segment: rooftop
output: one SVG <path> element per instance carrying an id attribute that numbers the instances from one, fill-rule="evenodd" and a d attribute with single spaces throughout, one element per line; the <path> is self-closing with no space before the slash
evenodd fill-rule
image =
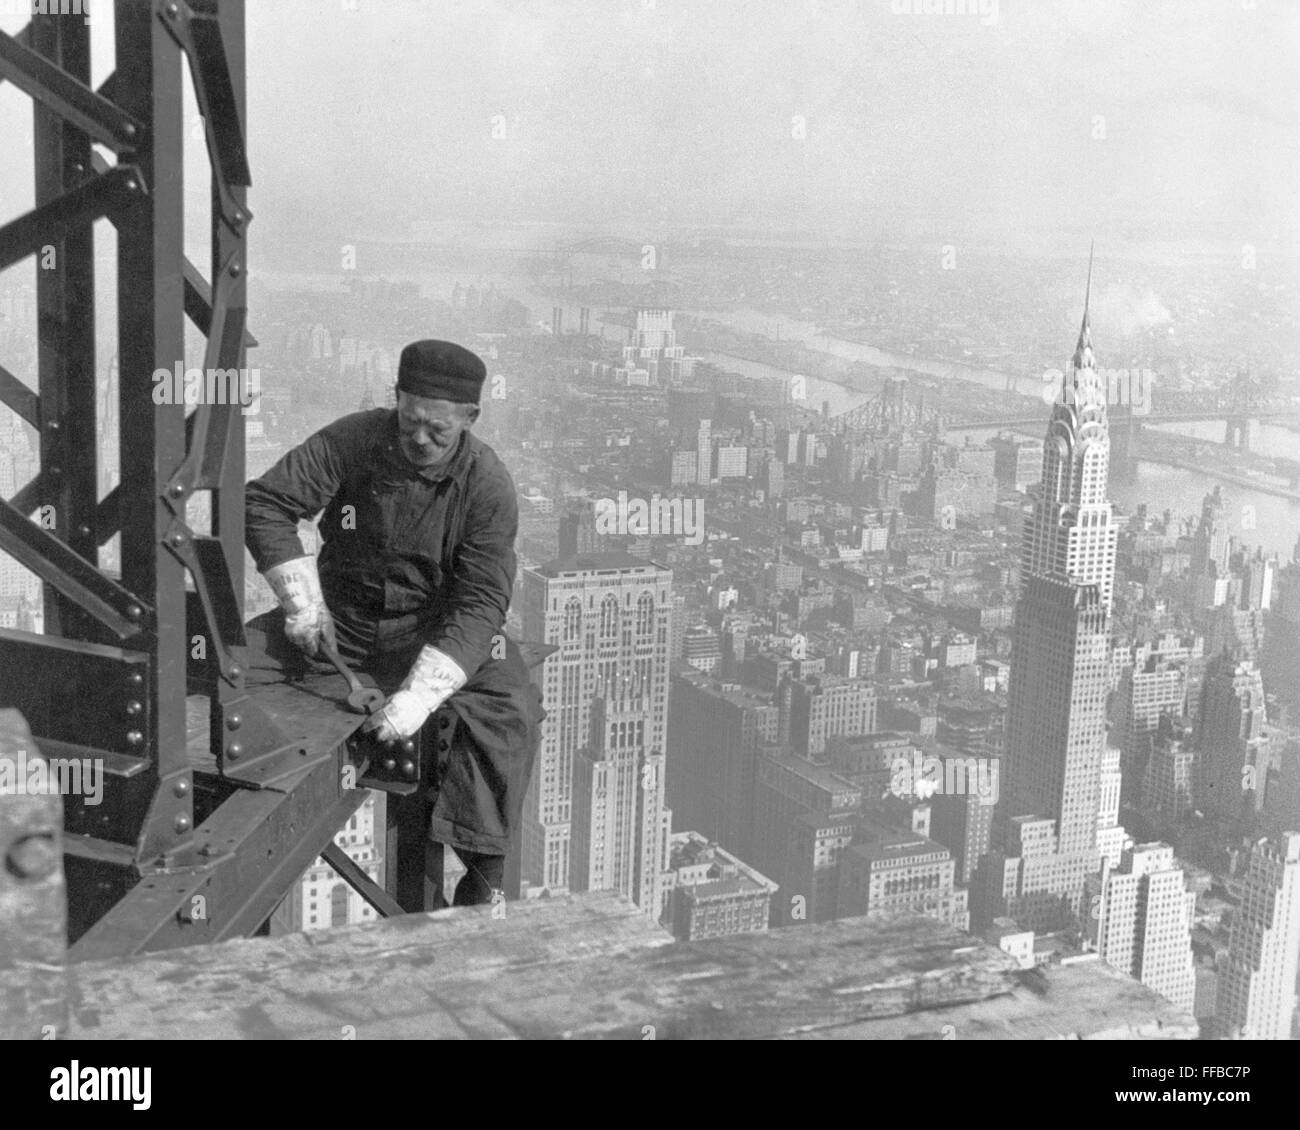
<path id="1" fill-rule="evenodd" d="M 536 567 L 533 571 L 551 579 L 566 574 L 620 570 L 637 570 L 651 572 L 665 570 L 664 566 L 627 553 L 610 552 L 608 553 L 580 554 L 563 558 L 557 558 Z"/>

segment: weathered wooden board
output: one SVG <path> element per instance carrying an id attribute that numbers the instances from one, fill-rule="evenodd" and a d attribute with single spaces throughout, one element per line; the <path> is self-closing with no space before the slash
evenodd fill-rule
<path id="1" fill-rule="evenodd" d="M 188 949 L 126 961 L 84 963 L 73 969 L 73 1026 L 77 1036 L 112 1038 L 455 1038 L 459 1037 L 612 1038 L 759 1038 L 788 1035 L 951 1002 L 980 1000 L 1012 990 L 1014 963 L 1001 952 L 930 920 L 909 918 L 880 922 L 857 920 L 691 944 L 674 944 L 667 933 L 613 894 L 506 904 L 504 917 L 494 917 L 491 907 L 467 908 L 312 934 Z"/>
<path id="2" fill-rule="evenodd" d="M 1016 974 L 1016 988 L 1010 993 L 969 1005 L 931 1010 L 809 1033 L 806 1038 L 838 1039 L 973 1040 L 1076 1039 L 1101 1040 L 1169 1040 L 1196 1039 L 1200 1029 L 1192 1015 L 1180 1013 L 1174 1006 L 1138 982 L 1099 961 Z"/>

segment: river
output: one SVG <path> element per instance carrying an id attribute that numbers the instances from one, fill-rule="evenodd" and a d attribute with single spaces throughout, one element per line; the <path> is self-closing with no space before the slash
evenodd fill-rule
<path id="1" fill-rule="evenodd" d="M 1300 503 L 1218 481 L 1212 476 L 1141 462 L 1129 481 L 1111 481 L 1111 497 L 1128 513 L 1144 502 L 1156 514 L 1167 509 L 1177 514 L 1199 514 L 1203 497 L 1219 485 L 1225 498 L 1231 531 L 1240 541 L 1275 551 L 1288 561 L 1300 535 Z M 920 358 L 821 334 L 815 324 L 742 307 L 726 310 L 683 309 L 681 313 L 718 322 L 739 331 L 805 342 L 810 347 L 842 359 L 883 367 L 906 369 L 945 379 L 966 381 L 1001 391 L 1006 387 L 1006 373 L 951 361 Z M 429 272 L 412 275 L 428 292 L 447 298 L 455 282 L 483 287 L 490 283 L 528 305 L 535 321 L 549 325 L 552 306 L 562 307 L 565 328 L 577 328 L 580 307 L 559 301 L 531 289 L 525 279 L 504 273 L 476 276 L 453 272 Z M 866 401 L 867 395 L 821 379 L 807 378 L 808 402 L 819 407 L 827 400 L 832 414 L 840 414 Z M 1300 446 L 1300 435 L 1279 426 L 1260 426 L 1253 448 L 1263 453 L 1295 456 Z M 789 381 L 789 370 L 722 354 L 704 353 L 702 359 L 748 376 Z M 1160 424 L 1161 428 L 1207 440 L 1222 440 L 1222 423 Z M 336 276 L 298 274 L 262 274 L 280 285 L 339 284 Z M 609 340 L 623 342 L 627 332 L 622 324 L 600 322 L 597 307 L 591 310 L 591 330 Z M 977 443 L 993 434 L 992 430 L 962 431 Z"/>

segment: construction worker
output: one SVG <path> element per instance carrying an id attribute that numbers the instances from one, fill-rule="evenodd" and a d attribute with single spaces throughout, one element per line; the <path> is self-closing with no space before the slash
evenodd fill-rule
<path id="1" fill-rule="evenodd" d="M 267 628 L 269 653 L 277 639 L 289 641 L 286 666 L 322 658 L 322 640 L 334 645 L 345 661 L 372 675 L 388 701 L 362 728 L 386 747 L 423 734 L 429 814 L 425 906 L 405 909 L 436 909 L 447 904 L 442 889 L 443 845 L 451 845 L 468 870 L 454 891 L 455 906 L 501 899 L 505 857 L 517 833 L 543 712 L 518 647 L 503 631 L 516 571 L 517 496 L 511 476 L 495 452 L 471 432 L 486 371 L 479 356 L 451 342 L 430 340 L 409 344 L 400 355 L 395 409 L 378 408 L 345 416 L 311 436 L 246 487 L 246 542 L 282 607 L 249 625 Z M 319 556 L 305 555 L 296 527 L 322 510 Z"/>

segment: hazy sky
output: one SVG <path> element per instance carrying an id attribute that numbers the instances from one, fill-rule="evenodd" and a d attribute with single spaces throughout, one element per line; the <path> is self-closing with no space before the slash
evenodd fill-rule
<path id="1" fill-rule="evenodd" d="M 999 0 L 996 20 L 977 14 L 907 14 L 908 0 L 359 0 L 287 0 L 248 0 L 253 202 L 265 238 L 336 222 L 404 235 L 410 220 L 551 220 L 581 223 L 760 223 L 802 229 L 831 227 L 869 237 L 900 228 L 967 236 L 1019 229 L 1187 232 L 1295 249 L 1300 5 L 1292 0 Z M 0 212 L 7 216 L 29 183 L 29 166 L 22 162 L 0 169 Z M 9 140 L 30 117 L 11 88 L 0 89 L 0 117 Z"/>

